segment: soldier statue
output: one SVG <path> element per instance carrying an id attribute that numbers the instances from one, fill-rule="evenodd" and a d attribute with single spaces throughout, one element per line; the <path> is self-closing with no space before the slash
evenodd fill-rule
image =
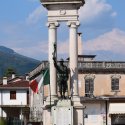
<path id="1" fill-rule="evenodd" d="M 68 88 L 67 82 L 68 78 L 69 74 L 68 76 L 69 72 L 69 68 L 68 70 L 67 66 L 64 65 L 64 62 L 62 58 L 59 62 L 61 63 L 58 64 L 56 60 L 56 46 L 54 43 L 54 51 L 53 55 L 54 65 L 57 70 L 57 82 L 59 86 L 59 90 L 61 98 L 62 99 L 66 99 L 65 92 L 66 94 L 66 91 Z"/>

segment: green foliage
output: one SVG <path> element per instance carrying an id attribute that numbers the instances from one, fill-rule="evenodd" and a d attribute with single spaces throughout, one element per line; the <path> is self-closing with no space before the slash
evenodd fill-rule
<path id="1" fill-rule="evenodd" d="M 6 120 L 5 120 L 2 118 L 0 118 L 0 125 L 7 125 Z"/>
<path id="2" fill-rule="evenodd" d="M 16 72 L 13 68 L 9 67 L 8 70 L 7 68 L 4 74 L 4 76 L 9 77 L 13 75 L 11 74 L 16 74 Z"/>

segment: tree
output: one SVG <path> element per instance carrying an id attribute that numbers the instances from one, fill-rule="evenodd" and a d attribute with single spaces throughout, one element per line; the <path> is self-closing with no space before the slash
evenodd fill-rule
<path id="1" fill-rule="evenodd" d="M 11 74 L 16 74 L 16 72 L 14 68 L 10 67 L 6 69 L 4 75 L 4 76 L 9 77 L 13 75 Z"/>

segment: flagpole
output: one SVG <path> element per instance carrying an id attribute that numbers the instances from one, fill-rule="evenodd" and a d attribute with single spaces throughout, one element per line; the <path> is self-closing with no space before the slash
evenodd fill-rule
<path id="1" fill-rule="evenodd" d="M 49 90 L 50 102 L 50 115 L 52 115 L 51 108 L 51 87 L 49 82 Z M 49 67 L 48 65 L 50 71 L 50 61 L 49 63 Z M 54 54 L 53 52 L 52 55 Z M 55 50 L 54 49 L 54 51 L 55 51 Z M 50 77 L 50 76 L 49 75 L 49 77 Z M 51 82 L 51 81 L 50 80 L 50 82 Z"/>
<path id="2" fill-rule="evenodd" d="M 49 97 L 50 95 L 50 114 L 51 112 L 51 87 L 49 83 L 49 89 L 50 93 Z"/>
<path id="3" fill-rule="evenodd" d="M 43 102 L 42 102 L 44 106 L 44 86 L 43 84 L 42 87 L 42 100 Z"/>

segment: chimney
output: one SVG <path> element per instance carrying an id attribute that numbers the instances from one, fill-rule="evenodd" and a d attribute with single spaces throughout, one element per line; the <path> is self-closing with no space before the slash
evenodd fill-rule
<path id="1" fill-rule="evenodd" d="M 12 74 L 12 79 L 16 78 L 15 77 L 15 73 Z"/>
<path id="2" fill-rule="evenodd" d="M 7 85 L 7 77 L 3 77 L 3 85 Z"/>
<path id="3" fill-rule="evenodd" d="M 82 33 L 77 33 L 78 39 L 78 55 L 83 55 L 83 51 L 82 40 Z"/>
<path id="4" fill-rule="evenodd" d="M 29 74 L 26 74 L 26 80 L 29 81 Z"/>

